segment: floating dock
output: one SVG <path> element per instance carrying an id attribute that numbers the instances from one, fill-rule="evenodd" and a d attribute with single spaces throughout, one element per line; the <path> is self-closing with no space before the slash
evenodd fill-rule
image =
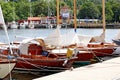
<path id="1" fill-rule="evenodd" d="M 63 72 L 58 73 L 47 76 L 42 77 L 35 79 L 32 80 L 120 80 L 120 57 L 115 57 L 117 58 L 113 58 L 99 63 L 93 64 L 86 66 L 81 67 L 73 69 L 74 70 L 67 70 Z"/>

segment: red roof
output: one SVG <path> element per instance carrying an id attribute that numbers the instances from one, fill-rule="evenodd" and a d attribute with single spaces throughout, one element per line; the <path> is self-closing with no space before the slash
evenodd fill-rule
<path id="1" fill-rule="evenodd" d="M 40 17 L 28 17 L 28 20 L 34 20 L 32 21 L 36 20 L 34 21 L 39 20 L 40 20 Z"/>

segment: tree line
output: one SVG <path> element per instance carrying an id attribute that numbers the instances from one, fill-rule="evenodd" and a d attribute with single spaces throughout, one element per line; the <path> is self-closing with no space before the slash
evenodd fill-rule
<path id="1" fill-rule="evenodd" d="M 37 17 L 44 16 L 56 16 L 57 12 L 56 11 L 56 1 L 58 0 L 0 0 L 0 4 L 2 7 L 4 17 L 6 22 L 10 22 L 14 20 L 16 21 L 21 20 L 25 20 L 28 18 L 26 17 L 33 16 Z M 100 19 L 101 21 L 102 17 L 102 0 L 76 0 L 76 4 L 77 16 L 78 19 Z M 120 0 L 105 0 L 105 9 L 106 21 L 107 23 L 120 22 Z M 73 0 L 60 0 L 60 4 L 59 6 L 61 10 L 61 7 L 65 6 L 69 7 L 69 10 L 72 17 L 73 15 L 73 10 L 74 6 L 73 4 Z"/>

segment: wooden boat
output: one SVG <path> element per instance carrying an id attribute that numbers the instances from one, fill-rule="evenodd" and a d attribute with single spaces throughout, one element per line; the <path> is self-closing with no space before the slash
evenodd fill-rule
<path id="1" fill-rule="evenodd" d="M 16 64 L 16 61 L 15 60 L 11 60 L 2 58 L 0 58 L 0 79 L 3 79 L 9 75 L 14 68 Z"/>
<path id="2" fill-rule="evenodd" d="M 15 69 L 27 70 L 30 69 L 28 70 L 33 70 L 34 68 L 34 70 L 38 69 L 38 71 L 55 71 L 55 70 L 57 71 L 64 70 L 68 69 L 72 67 L 72 63 L 75 61 L 73 60 L 77 57 L 66 58 L 68 57 L 60 57 L 54 54 L 43 50 L 43 48 L 41 47 L 42 46 L 35 43 L 32 43 L 33 40 L 27 41 L 23 40 L 26 41 L 20 44 L 14 44 L 14 47 L 13 45 L 11 46 L 13 51 L 13 56 L 15 56 L 17 60 L 17 63 Z M 1 54 L 7 55 L 9 52 L 9 46 L 1 46 L 0 51 L 1 49 Z"/>
<path id="3" fill-rule="evenodd" d="M 106 24 L 105 19 L 105 7 L 103 2 L 102 4 L 102 8 L 103 24 L 103 33 L 99 36 L 92 36 L 92 39 L 91 36 L 87 36 L 87 37 L 83 35 L 82 37 L 80 34 L 80 37 L 77 33 L 77 36 L 75 32 L 75 34 L 71 34 L 69 33 L 65 35 L 65 38 L 64 35 L 62 39 L 61 37 L 60 30 L 59 32 L 57 28 L 56 33 L 53 34 L 55 35 L 52 34 L 45 39 L 46 43 L 50 44 L 51 45 L 55 45 L 55 42 L 59 42 L 57 43 L 57 47 L 58 45 L 62 46 L 64 44 L 68 46 L 67 47 L 69 47 L 69 45 L 73 44 L 76 45 L 72 47 L 75 47 L 76 49 L 76 47 L 80 49 L 81 50 L 85 50 L 90 51 L 96 55 L 94 56 L 105 56 L 112 55 L 112 54 L 116 48 L 116 45 L 105 43 L 105 26 L 106 26 L 105 22 Z M 74 25 L 75 31 L 77 27 L 76 26 L 76 0 L 74 0 Z M 59 6 L 59 1 L 57 1 L 57 13 L 58 11 L 57 15 L 58 15 L 57 17 L 59 17 Z M 100 44 L 96 43 L 89 43 L 92 42 L 100 42 Z M 57 18 L 57 21 L 59 21 L 59 18 Z M 51 39 L 53 41 L 50 41 L 50 37 Z M 80 44 L 83 43 L 83 45 Z M 62 44 L 60 44 L 61 42 Z M 59 22 L 58 23 L 59 25 Z"/>
<path id="4" fill-rule="evenodd" d="M 74 55 L 78 58 L 74 59 L 73 65 L 74 64 L 80 64 L 77 66 L 87 65 L 85 64 L 90 64 L 92 59 L 94 59 L 95 56 L 94 55 L 91 51 L 79 51 L 79 53 L 75 54 L 74 52 L 73 56 Z M 67 50 L 69 47 L 68 48 L 64 48 L 58 49 L 53 46 L 52 48 L 52 46 L 50 47 L 46 46 L 43 39 L 38 39 L 40 38 L 36 39 L 35 40 L 39 42 L 40 42 L 40 44 L 42 47 L 43 48 L 50 53 L 51 53 L 57 56 L 58 57 L 64 58 L 68 57 L 66 56 L 67 54 Z M 29 51 L 30 52 L 28 52 L 24 50 L 22 53 L 27 53 L 25 54 L 29 53 L 32 54 L 36 54 L 37 50 L 36 52 L 37 48 L 35 48 L 35 44 L 29 46 L 32 46 L 30 47 L 29 47 Z M 13 44 L 19 45 L 23 43 L 21 42 L 23 41 L 19 42 L 19 39 L 18 41 L 14 41 Z M 75 48 L 71 48 L 73 52 L 74 49 Z M 24 39 L 22 40 L 24 41 L 26 40 Z M 24 44 L 23 47 L 25 47 Z M 34 50 L 35 51 L 32 50 L 33 48 Z M 31 51 L 30 49 L 31 48 Z"/>
<path id="5" fill-rule="evenodd" d="M 79 47 L 80 50 L 87 50 L 93 52 L 95 55 L 99 57 L 103 57 L 103 56 L 111 56 L 111 55 L 117 54 L 117 53 L 114 53 L 115 50 L 118 48 L 116 45 L 110 43 L 90 43 L 88 44 L 87 48 Z M 114 54 L 113 54 L 114 53 Z"/>
<path id="6" fill-rule="evenodd" d="M 22 54 L 21 56 L 17 58 L 18 62 L 16 66 L 16 69 L 21 68 L 25 69 L 23 70 L 28 69 L 39 69 L 40 72 L 40 70 L 47 71 L 58 70 L 62 69 L 66 70 L 64 69 L 69 69 L 71 66 L 73 62 L 72 58 L 70 61 L 69 59 L 67 63 L 64 62 L 68 59 L 64 58 L 59 58 L 55 57 L 57 58 L 53 57 L 55 58 L 50 57 L 46 57 L 41 55 L 28 55 L 30 56 Z M 49 69 L 51 69 L 53 70 L 49 70 Z"/>
<path id="7" fill-rule="evenodd" d="M 45 45 L 47 44 L 49 46 L 45 46 L 48 47 L 48 49 L 53 49 L 53 50 L 57 48 L 59 44 L 60 48 L 59 49 L 71 48 L 75 49 L 73 48 L 78 48 L 81 52 L 81 50 L 84 51 L 82 50 L 86 51 L 90 51 L 90 52 L 95 54 L 95 56 L 99 56 L 97 57 L 104 56 L 113 55 L 112 53 L 116 50 L 118 46 L 113 43 L 102 42 L 105 40 L 103 39 L 100 40 L 100 38 L 104 38 L 104 34 L 102 34 L 99 36 L 95 36 L 94 38 L 90 36 L 81 35 L 74 33 L 69 33 L 71 32 L 67 33 L 69 34 L 61 35 L 59 29 L 58 27 L 53 33 L 43 40 L 45 41 Z M 51 47 L 52 45 L 52 48 Z"/>

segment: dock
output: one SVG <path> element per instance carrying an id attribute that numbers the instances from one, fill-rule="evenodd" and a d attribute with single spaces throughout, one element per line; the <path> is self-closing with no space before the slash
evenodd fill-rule
<path id="1" fill-rule="evenodd" d="M 89 65 L 73 69 L 74 70 L 67 70 L 63 72 L 58 73 L 47 76 L 42 77 L 34 79 L 32 80 L 120 80 L 120 57 L 116 57 L 99 63 Z"/>

